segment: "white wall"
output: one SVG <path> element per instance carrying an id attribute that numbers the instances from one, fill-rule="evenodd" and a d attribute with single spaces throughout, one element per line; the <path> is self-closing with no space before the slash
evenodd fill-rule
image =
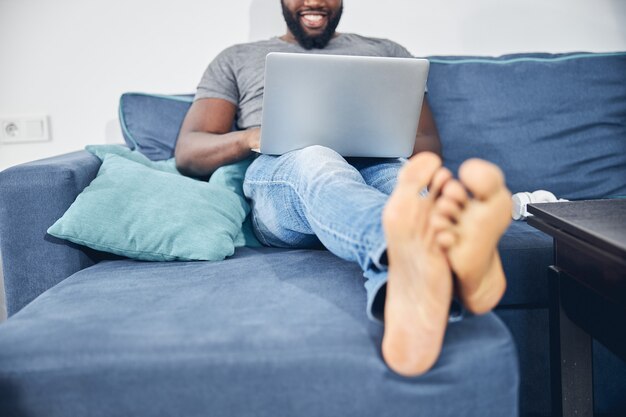
<path id="1" fill-rule="evenodd" d="M 0 145 L 0 169 L 19 163 L 83 148 L 87 144 L 119 141 L 121 137 L 115 119 L 119 95 L 127 90 L 166 93 L 192 92 L 210 59 L 229 44 L 283 34 L 284 28 L 278 0 L 181 0 L 176 2 L 161 0 L 0 0 L 0 116 L 43 113 L 50 115 L 52 140 L 48 143 Z M 391 38 L 403 44 L 416 55 L 447 54 L 470 54 L 493 55 L 515 52 L 540 51 L 550 52 L 626 50 L 626 0 L 395 0 L 384 2 L 377 0 L 345 0 L 345 14 L 338 30 Z"/>

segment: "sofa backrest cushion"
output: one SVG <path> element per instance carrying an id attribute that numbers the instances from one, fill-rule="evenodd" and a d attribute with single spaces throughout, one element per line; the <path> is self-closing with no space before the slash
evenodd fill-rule
<path id="1" fill-rule="evenodd" d="M 164 160 L 172 157 L 180 128 L 193 99 L 193 95 L 164 95 L 140 93 L 125 93 L 120 97 L 119 118 L 123 135 L 126 143 L 131 149 L 137 150 L 152 160 Z"/>
<path id="2" fill-rule="evenodd" d="M 541 54 L 518 54 L 492 58 L 468 57 L 430 57 L 429 99 L 442 141 L 445 164 L 455 172 L 466 158 L 480 157 L 498 164 L 505 172 L 508 185 L 512 192 L 546 189 L 563 198 L 576 199 L 598 198 L 626 194 L 626 53 L 599 54 L 576 53 L 559 55 Z"/>

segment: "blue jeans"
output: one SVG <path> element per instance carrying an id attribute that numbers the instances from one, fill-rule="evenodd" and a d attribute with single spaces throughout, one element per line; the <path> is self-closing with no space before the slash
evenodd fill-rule
<path id="1" fill-rule="evenodd" d="M 377 159 L 355 158 L 348 161 L 331 149 L 319 146 L 313 146 L 278 156 L 260 155 L 248 168 L 244 183 L 244 193 L 252 202 L 252 216 L 255 233 L 260 241 L 266 246 L 297 248 L 319 248 L 323 246 L 339 257 L 359 264 L 366 278 L 367 310 L 369 318 L 380 318 L 380 312 L 373 309 L 376 296 L 387 281 L 387 268 L 382 259 L 387 248 L 381 222 L 381 214 L 389 195 L 395 186 L 397 174 L 403 163 L 400 159 Z"/>
<path id="2" fill-rule="evenodd" d="M 244 182 L 244 193 L 252 202 L 252 216 L 255 235 L 266 246 L 293 248 L 318 248 L 325 247 L 334 254 L 346 260 L 358 263 L 364 273 L 367 296 L 367 314 L 370 319 L 381 320 L 384 303 L 385 285 L 387 280 L 386 243 L 381 222 L 382 209 L 395 186 L 398 172 L 404 163 L 401 159 L 344 158 L 333 150 L 320 146 L 313 146 L 278 156 L 260 155 L 248 168 Z"/>

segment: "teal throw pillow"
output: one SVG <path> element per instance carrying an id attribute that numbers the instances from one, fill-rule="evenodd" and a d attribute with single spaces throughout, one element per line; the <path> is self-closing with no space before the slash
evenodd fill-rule
<path id="1" fill-rule="evenodd" d="M 121 145 L 87 145 L 84 149 L 96 156 L 101 160 L 104 160 L 105 156 L 109 154 L 114 154 L 139 163 L 147 167 L 174 174 L 179 174 L 175 164 L 175 159 L 171 158 L 166 160 L 153 161 L 138 151 L 129 149 L 128 147 Z"/>
<path id="2" fill-rule="evenodd" d="M 179 171 L 176 169 L 175 158 L 171 158 L 166 160 L 151 160 L 139 151 L 130 149 L 126 146 L 120 145 L 87 145 L 85 149 L 102 160 L 109 154 L 114 154 L 139 163 L 147 167 L 170 173 L 180 175 Z M 209 183 L 215 186 L 221 186 L 238 194 L 242 199 L 244 198 L 243 187 L 243 182 L 246 170 L 254 158 L 253 157 L 228 165 L 221 167 L 214 172 L 209 179 Z M 235 241 L 235 247 L 247 246 L 248 247 L 260 247 L 262 246 L 256 238 L 254 234 L 250 216 L 248 215 L 243 224 L 240 232 Z M 246 201 L 245 206 L 246 213 L 249 213 L 249 206 Z"/>
<path id="3" fill-rule="evenodd" d="M 222 184 L 212 184 L 157 170 L 115 154 L 104 154 L 103 162 L 97 176 L 58 221 L 48 229 L 48 234 L 99 250 L 141 260 L 158 261 L 185 260 L 221 260 L 234 253 L 235 240 L 240 240 L 242 224 L 247 214 L 248 206 L 244 198 Z"/>

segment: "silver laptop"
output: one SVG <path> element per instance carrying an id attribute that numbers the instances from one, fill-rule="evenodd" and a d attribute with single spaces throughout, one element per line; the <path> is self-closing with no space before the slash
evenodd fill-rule
<path id="1" fill-rule="evenodd" d="M 260 147 L 260 153 L 278 155 L 313 145 L 321 145 L 330 148 L 347 157 L 409 157 L 413 150 L 430 62 L 424 59 L 367 57 L 286 53 L 269 53 L 266 58 L 264 95 Z"/>

